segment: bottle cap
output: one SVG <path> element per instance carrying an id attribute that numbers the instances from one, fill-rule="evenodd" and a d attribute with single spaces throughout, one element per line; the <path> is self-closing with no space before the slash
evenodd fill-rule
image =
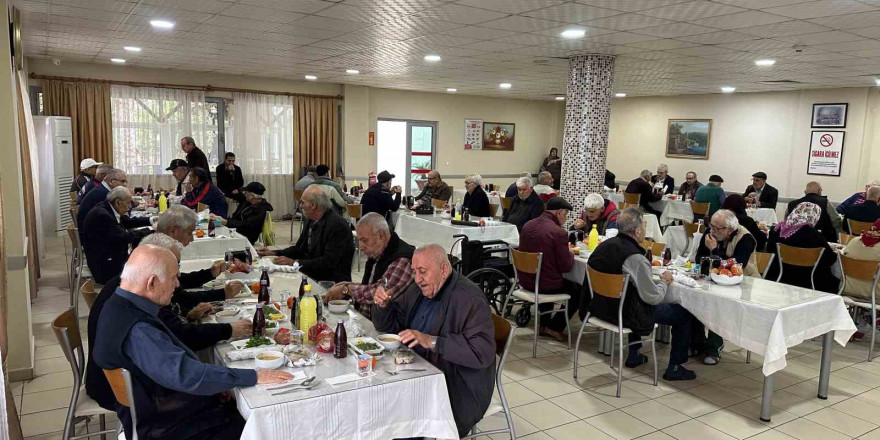
<path id="1" fill-rule="evenodd" d="M 307 284 L 304 286 L 304 290 L 307 292 L 311 292 L 312 288 L 311 289 L 311 285 Z"/>
<path id="2" fill-rule="evenodd" d="M 338 319 L 338 324 L 343 324 L 344 322 L 344 320 L 342 319 Z"/>

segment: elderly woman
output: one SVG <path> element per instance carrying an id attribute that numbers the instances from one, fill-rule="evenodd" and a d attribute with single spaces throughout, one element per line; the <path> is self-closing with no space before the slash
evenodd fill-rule
<path id="1" fill-rule="evenodd" d="M 759 224 L 746 213 L 747 206 L 745 198 L 739 194 L 728 195 L 720 208 L 732 211 L 735 214 L 739 224 L 747 229 L 750 234 L 754 237 L 757 243 L 756 251 L 764 251 L 767 241 L 767 235 L 769 228 L 763 224 Z"/>
<path id="2" fill-rule="evenodd" d="M 471 217 L 490 217 L 490 205 L 488 197 L 482 187 L 482 177 L 478 174 L 474 174 L 465 178 L 465 186 L 466 192 L 462 206 L 463 209 L 466 209 Z"/>
<path id="3" fill-rule="evenodd" d="M 843 254 L 851 258 L 862 260 L 875 260 L 880 261 L 880 232 L 880 220 L 876 220 L 870 230 L 863 231 L 860 237 L 850 240 L 844 249 Z M 871 301 L 872 282 L 860 280 L 849 277 L 846 277 L 844 293 L 867 301 Z"/>
<path id="4" fill-rule="evenodd" d="M 815 228 L 823 209 L 813 203 L 805 202 L 798 205 L 788 216 L 784 221 L 772 229 L 769 236 L 768 247 L 772 252 L 776 253 L 777 243 L 799 248 L 823 248 L 824 251 L 819 261 L 812 279 L 816 290 L 832 293 L 836 293 L 839 287 L 839 279 L 833 275 L 831 269 L 837 260 L 835 252 L 830 248 L 823 235 Z M 785 264 L 781 282 L 811 289 L 811 276 L 812 268 L 795 266 Z M 779 274 L 779 259 L 777 254 L 769 271 L 767 278 L 772 280 L 777 278 Z"/>
<path id="5" fill-rule="evenodd" d="M 185 195 L 181 203 L 193 209 L 198 209 L 198 204 L 202 203 L 208 206 L 210 212 L 223 218 L 226 218 L 228 214 L 228 207 L 224 193 L 214 185 L 211 181 L 209 172 L 201 168 L 193 168 L 189 174 L 191 189 Z"/>
<path id="6" fill-rule="evenodd" d="M 265 188 L 260 182 L 252 182 L 241 189 L 247 202 L 239 204 L 235 212 L 227 219 L 222 219 L 222 224 L 231 228 L 236 228 L 236 231 L 248 238 L 251 243 L 255 243 L 261 234 L 267 213 L 273 211 L 272 205 L 263 198 L 265 192 Z"/>
<path id="7" fill-rule="evenodd" d="M 617 226 L 617 219 L 619 211 L 613 201 L 604 199 L 600 194 L 592 193 L 585 198 L 584 205 L 584 210 L 579 219 L 575 220 L 571 227 L 572 230 L 581 230 L 588 234 L 595 225 L 600 235 L 605 235 L 606 229 L 615 229 Z"/>

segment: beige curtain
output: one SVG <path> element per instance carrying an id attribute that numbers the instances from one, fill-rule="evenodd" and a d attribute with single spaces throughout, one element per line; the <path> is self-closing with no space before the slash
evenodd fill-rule
<path id="1" fill-rule="evenodd" d="M 42 80 L 44 111 L 46 115 L 71 117 L 73 135 L 74 169 L 78 170 L 79 161 L 90 156 L 99 162 L 112 163 L 113 159 L 112 127 L 111 120 L 111 88 L 109 83 L 101 82 L 74 82 L 58 80 Z"/>
<path id="2" fill-rule="evenodd" d="M 294 97 L 294 137 L 295 163 L 296 167 L 295 178 L 299 178 L 302 167 L 312 165 L 325 164 L 330 167 L 331 173 L 335 176 L 339 159 L 337 154 L 338 132 L 338 103 L 336 99 L 302 97 Z"/>

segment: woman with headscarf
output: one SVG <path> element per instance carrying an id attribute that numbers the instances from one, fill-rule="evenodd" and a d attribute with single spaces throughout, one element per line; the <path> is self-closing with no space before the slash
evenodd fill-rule
<path id="1" fill-rule="evenodd" d="M 860 236 L 850 240 L 844 249 L 843 254 L 851 258 L 862 260 L 875 260 L 880 262 L 880 225 L 880 220 L 876 220 L 870 229 L 863 232 Z M 846 281 L 844 289 L 845 294 L 865 300 L 870 301 L 872 287 L 871 282 L 846 277 Z"/>
<path id="2" fill-rule="evenodd" d="M 726 209 L 731 211 L 735 214 L 740 225 L 746 228 L 755 239 L 757 243 L 756 250 L 760 252 L 764 251 L 767 240 L 767 233 L 768 229 L 765 224 L 763 228 L 752 218 L 748 215 L 746 210 L 747 206 L 745 198 L 743 196 L 734 193 L 727 196 L 720 209 Z"/>
<path id="3" fill-rule="evenodd" d="M 775 280 L 779 274 L 779 258 L 776 248 L 777 243 L 799 248 L 823 248 L 824 250 L 812 278 L 816 290 L 832 293 L 837 293 L 839 286 L 839 279 L 833 275 L 831 269 L 837 260 L 836 255 L 820 231 L 816 229 L 822 210 L 817 204 L 805 202 L 800 204 L 790 213 L 786 219 L 771 230 L 768 241 L 768 247 L 771 252 L 777 253 L 766 279 Z M 812 268 L 795 266 L 785 264 L 781 282 L 788 284 L 807 288 L 811 288 L 811 276 Z"/>
<path id="4" fill-rule="evenodd" d="M 548 171 L 553 178 L 553 184 L 552 188 L 558 191 L 560 189 L 561 179 L 561 172 L 562 158 L 558 156 L 558 149 L 554 147 L 550 149 L 549 155 L 545 158 L 541 166 L 540 171 Z"/>

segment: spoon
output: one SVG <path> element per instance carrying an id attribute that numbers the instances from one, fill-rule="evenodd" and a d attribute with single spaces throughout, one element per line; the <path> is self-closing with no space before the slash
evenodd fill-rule
<path id="1" fill-rule="evenodd" d="M 299 386 L 307 386 L 313 382 L 316 378 L 316 376 L 311 376 L 303 381 L 303 382 L 295 384 L 287 384 L 279 386 L 267 388 L 268 391 L 282 389 L 290 387 Z"/>

